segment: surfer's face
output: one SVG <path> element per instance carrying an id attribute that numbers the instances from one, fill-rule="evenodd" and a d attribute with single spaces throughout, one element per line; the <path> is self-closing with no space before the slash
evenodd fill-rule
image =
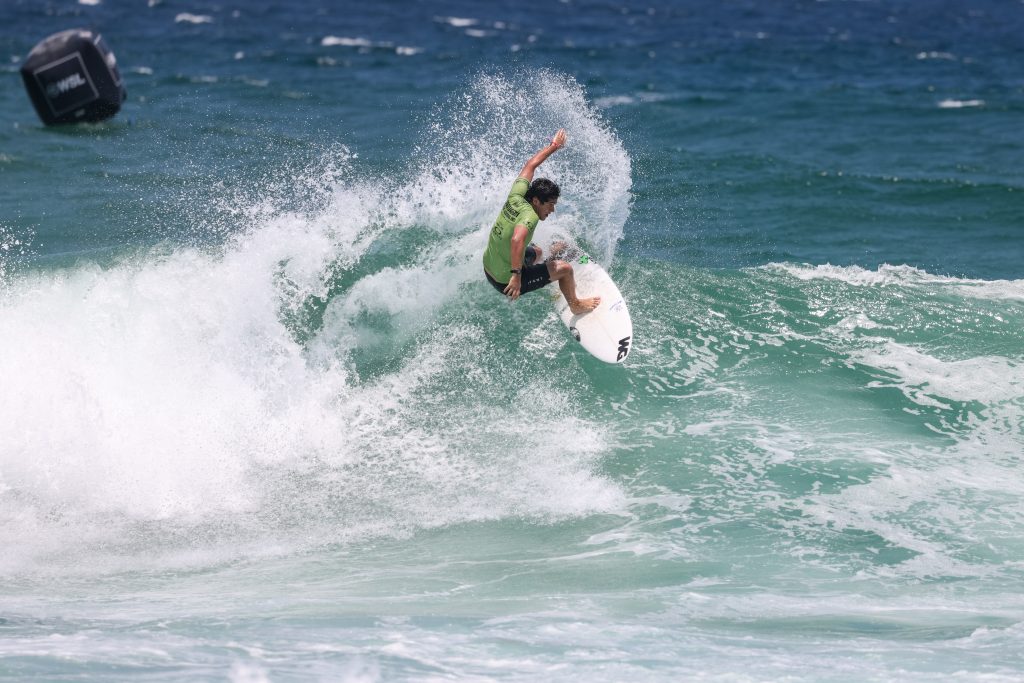
<path id="1" fill-rule="evenodd" d="M 558 199 L 553 199 L 546 202 L 542 202 L 538 199 L 534 198 L 531 202 L 540 220 L 544 220 L 555 211 L 556 206 Z"/>

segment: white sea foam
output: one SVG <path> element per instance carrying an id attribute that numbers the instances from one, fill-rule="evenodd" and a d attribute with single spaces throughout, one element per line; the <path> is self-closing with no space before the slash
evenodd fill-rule
<path id="1" fill-rule="evenodd" d="M 435 17 L 434 20 L 439 23 L 443 23 L 458 28 L 464 28 L 474 26 L 478 24 L 480 21 L 474 18 L 450 17 Z"/>
<path id="2" fill-rule="evenodd" d="M 617 106 L 633 104 L 636 102 L 636 98 L 626 95 L 617 95 L 615 96 L 608 96 L 596 99 L 594 103 L 598 108 L 605 109 Z"/>
<path id="3" fill-rule="evenodd" d="M 937 106 L 942 109 L 955 109 L 981 107 L 986 105 L 985 100 L 977 99 L 964 100 L 950 99 L 944 99 L 939 102 Z"/>
<path id="4" fill-rule="evenodd" d="M 334 36 L 324 36 L 319 43 L 323 47 L 349 47 L 358 48 L 363 52 L 373 49 L 388 50 L 393 50 L 396 55 L 403 56 L 414 56 L 423 52 L 423 48 L 412 46 L 397 46 L 389 42 L 377 42 L 361 37 Z M 334 61 L 327 58 L 321 58 L 321 63 L 333 65 Z"/>
<path id="5" fill-rule="evenodd" d="M 375 43 L 365 38 L 357 37 L 357 38 L 333 36 L 327 36 L 322 39 L 320 44 L 323 46 L 361 47 L 371 47 Z"/>
<path id="6" fill-rule="evenodd" d="M 228 675 L 229 683 L 270 683 L 272 679 L 268 675 L 267 671 L 262 667 L 256 664 L 248 663 L 236 662 L 232 667 Z"/>
<path id="7" fill-rule="evenodd" d="M 851 312 L 822 330 L 821 340 L 851 368 L 864 375 L 864 389 L 879 393 L 884 407 L 890 405 L 889 391 L 900 392 L 899 413 L 867 412 L 877 441 L 862 433 L 859 443 L 847 447 L 873 448 L 877 454 L 860 453 L 850 458 L 879 467 L 864 483 L 847 486 L 838 492 L 815 493 L 800 505 L 803 520 L 794 523 L 803 535 L 813 535 L 815 528 L 877 536 L 877 551 L 886 548 L 898 553 L 899 561 L 875 564 L 863 572 L 874 577 L 984 577 L 1006 569 L 967 549 L 980 539 L 988 539 L 990 552 L 1012 555 L 1005 547 L 1014 543 L 1000 531 L 1024 522 L 1024 507 L 1019 502 L 1024 486 L 1017 474 L 1022 428 L 1019 418 L 1024 386 L 1024 360 L 1000 327 L 1005 324 L 997 313 L 984 317 L 1009 341 L 995 347 L 1007 352 L 969 355 L 971 346 L 930 334 L 914 342 L 919 316 L 904 317 L 909 310 L 923 314 L 927 330 L 962 327 L 961 318 L 984 302 L 987 309 L 1014 308 L 1024 297 L 1024 281 L 990 281 L 940 276 L 907 266 L 883 266 L 875 271 L 852 267 L 773 264 L 762 269 L 808 282 L 833 281 L 855 288 L 888 290 L 884 300 L 902 302 L 875 306 L 859 292 L 830 291 L 825 300 L 835 307 L 849 298 Z M 898 430 L 889 439 L 881 436 L 909 415 L 919 416 L 921 428 L 933 433 L 932 439 L 906 438 Z M 991 341 L 984 330 L 964 330 Z M 816 298 L 822 294 L 820 288 L 807 288 Z"/>
<path id="8" fill-rule="evenodd" d="M 874 566 L 870 572 L 879 576 L 950 576 L 977 577 L 1000 573 L 1004 569 L 997 564 L 963 557 L 964 542 L 986 537 L 990 543 L 999 543 L 997 529 L 1015 527 L 1024 522 L 1024 507 L 1018 502 L 1024 489 L 1011 462 L 998 462 L 972 447 L 956 450 L 947 457 L 919 453 L 912 449 L 905 454 L 889 453 L 887 468 L 867 483 L 848 487 L 837 493 L 815 495 L 801 507 L 806 520 L 830 529 L 873 533 L 890 546 L 911 551 L 913 555 L 896 564 Z"/>
<path id="9" fill-rule="evenodd" d="M 880 369 L 894 376 L 893 382 L 877 382 L 875 386 L 894 386 L 900 388 L 907 397 L 917 403 L 931 407 L 944 405 L 943 400 L 964 402 L 975 401 L 990 405 L 1024 396 L 1024 359 L 1016 360 L 1003 357 L 980 357 L 962 360 L 943 360 L 907 345 L 886 339 L 879 347 L 852 351 L 850 360 Z"/>
<path id="10" fill-rule="evenodd" d="M 175 23 L 181 23 L 202 24 L 213 23 L 214 20 L 212 16 L 208 15 L 200 15 L 188 13 L 180 13 L 175 16 Z"/>
<path id="11" fill-rule="evenodd" d="M 811 265 L 804 264 L 776 263 L 761 267 L 766 270 L 785 273 L 805 281 L 824 279 L 841 281 L 853 286 L 864 287 L 934 287 L 951 289 L 961 295 L 984 299 L 1007 300 L 1024 300 L 1024 280 L 983 280 L 936 275 L 908 265 L 881 265 L 874 271 L 857 266 Z"/>
<path id="12" fill-rule="evenodd" d="M 410 532 L 447 524 L 512 516 L 558 517 L 623 507 L 622 490 L 591 468 L 609 442 L 601 427 L 579 418 L 566 390 L 539 378 L 527 380 L 513 405 L 460 401 L 467 382 L 504 387 L 506 377 L 491 381 L 490 340 L 478 326 L 447 320 L 440 313 L 467 282 L 480 280 L 479 259 L 487 229 L 528 149 L 496 167 L 487 154 L 452 161 L 452 175 L 415 174 L 404 183 L 357 176 L 348 157 L 328 172 L 317 169 L 252 193 L 258 200 L 224 197 L 224 209 L 249 226 L 216 251 L 182 247 L 146 250 L 104 267 L 89 264 L 0 280 L 0 504 L 1 572 L 96 570 L 139 564 L 140 546 L 153 563 L 202 561 L 244 553 Z M 599 178 L 611 172 L 585 151 L 605 129 L 583 127 L 589 110 L 572 111 L 583 97 L 552 84 L 543 97 L 558 117 L 581 122 L 573 141 L 585 148 L 562 172 Z M 383 234 L 436 230 L 447 237 L 442 245 L 398 255 L 396 264 L 350 277 Z M 360 377 L 357 358 L 383 343 L 405 348 L 392 369 Z M 329 300 L 322 320 L 303 343 L 288 321 L 315 300 Z M 318 205 L 301 213 L 280 208 L 295 194 L 308 194 Z M 211 539 L 208 549 L 175 540 L 197 535 Z M 470 96 L 490 99 L 486 80 Z M 332 284 L 339 275 L 352 280 L 337 292 Z M 423 167 L 431 169 L 435 152 L 424 152 Z M 439 141 L 435 154 L 451 152 Z"/>

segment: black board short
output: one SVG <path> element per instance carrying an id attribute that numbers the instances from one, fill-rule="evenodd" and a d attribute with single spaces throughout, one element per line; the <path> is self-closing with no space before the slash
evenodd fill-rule
<path id="1" fill-rule="evenodd" d="M 551 282 L 546 262 L 542 262 L 524 266 L 522 270 L 520 295 L 542 288 Z M 485 271 L 485 275 L 488 281 L 497 291 L 503 293 L 508 284 L 499 282 Z M 526 247 L 525 260 L 528 264 L 536 259 L 536 253 L 532 247 Z"/>

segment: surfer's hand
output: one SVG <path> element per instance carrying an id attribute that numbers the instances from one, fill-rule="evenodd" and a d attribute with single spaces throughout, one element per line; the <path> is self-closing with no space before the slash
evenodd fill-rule
<path id="1" fill-rule="evenodd" d="M 520 275 L 514 273 L 503 292 L 514 300 L 515 300 L 520 296 L 521 284 L 521 280 Z"/>
<path id="2" fill-rule="evenodd" d="M 565 143 L 567 138 L 566 133 L 564 129 L 560 129 L 555 135 L 552 140 L 551 145 L 556 150 L 561 148 Z"/>

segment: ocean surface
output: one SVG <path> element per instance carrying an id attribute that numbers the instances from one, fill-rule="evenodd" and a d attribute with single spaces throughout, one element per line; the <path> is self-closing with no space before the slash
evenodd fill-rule
<path id="1" fill-rule="evenodd" d="M 0 5 L 0 549 L 0 679 L 52 681 L 987 681 L 1024 680 L 1024 4 L 1018 0 L 752 1 L 566 0 L 559 2 L 170 0 L 4 0 Z M 540 169 L 562 185 L 562 201 L 537 238 L 571 235 L 607 266 L 627 299 L 634 323 L 634 351 L 620 367 L 593 360 L 566 332 L 543 293 L 506 302 L 483 279 L 480 258 L 488 231 L 519 168 L 563 126 L 570 143 Z M 120 114 L 107 123 L 48 129 L 36 118 L 17 71 L 33 44 L 73 26 L 99 30 L 118 58 L 129 96 Z"/>

